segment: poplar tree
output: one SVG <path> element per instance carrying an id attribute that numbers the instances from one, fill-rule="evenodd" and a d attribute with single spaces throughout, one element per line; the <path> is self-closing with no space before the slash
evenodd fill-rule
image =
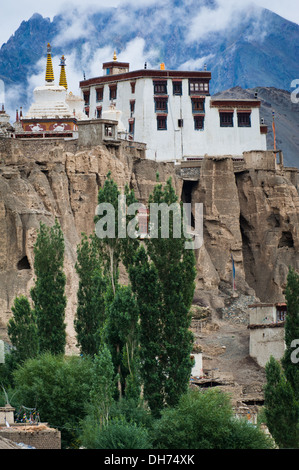
<path id="1" fill-rule="evenodd" d="M 113 401 L 113 397 L 115 386 L 115 374 L 111 354 L 106 344 L 103 344 L 99 349 L 98 354 L 95 355 L 93 363 L 92 374 L 93 375 L 92 386 L 90 392 L 90 403 L 93 410 L 95 422 L 97 422 L 101 427 L 108 424 L 110 408 L 111 408 Z"/>
<path id="2" fill-rule="evenodd" d="M 77 261 L 75 266 L 79 277 L 79 285 L 77 295 L 77 308 L 74 323 L 77 336 L 77 344 L 80 348 L 81 354 L 93 356 L 99 352 L 101 329 L 103 328 L 105 317 L 105 303 L 104 298 L 106 290 L 106 280 L 103 274 L 102 262 L 96 245 L 95 236 L 88 237 L 84 233 L 81 242 L 77 248 Z"/>
<path id="3" fill-rule="evenodd" d="M 105 271 L 109 278 L 111 283 L 113 294 L 115 294 L 119 276 L 119 266 L 121 261 L 127 268 L 131 262 L 138 243 L 136 239 L 128 237 L 127 228 L 130 223 L 134 218 L 134 215 L 126 215 L 126 206 L 138 203 L 133 191 L 130 191 L 126 184 L 123 196 L 126 198 L 126 204 L 121 205 L 121 194 L 116 183 L 111 176 L 111 172 L 109 172 L 104 183 L 103 187 L 99 189 L 97 214 L 94 220 L 96 225 L 95 230 L 97 237 L 97 245 L 102 258 Z"/>
<path id="4" fill-rule="evenodd" d="M 17 362 L 23 362 L 28 359 L 36 356 L 38 352 L 38 340 L 36 318 L 35 312 L 31 307 L 28 298 L 24 296 L 15 298 L 12 310 L 13 315 L 8 322 L 7 329 L 10 340 L 15 349 L 13 352 Z"/>
<path id="5" fill-rule="evenodd" d="M 145 240 L 146 250 L 142 246 L 138 252 L 134 264 L 129 271 L 133 289 L 136 294 L 140 312 L 142 377 L 144 384 L 144 394 L 153 412 L 158 415 L 163 406 L 173 406 L 177 404 L 181 395 L 187 391 L 192 365 L 190 356 L 193 345 L 193 335 L 189 329 L 191 321 L 190 308 L 192 303 L 195 285 L 195 258 L 193 250 L 185 248 L 186 239 L 183 232 L 182 211 L 170 178 L 163 189 L 161 183 L 155 186 L 153 194 L 149 197 L 149 205 L 154 204 L 158 205 L 165 204 L 169 207 L 173 205 L 173 209 L 165 219 L 161 212 L 154 230 L 154 235 Z M 180 236 L 175 232 L 178 228 L 175 218 L 180 215 Z M 162 234 L 167 224 L 169 231 L 168 237 Z"/>
<path id="6" fill-rule="evenodd" d="M 268 428 L 275 441 L 280 448 L 299 448 L 299 429 L 298 425 L 299 415 L 299 405 L 295 398 L 293 389 L 286 378 L 280 363 L 271 356 L 270 360 L 266 365 L 266 375 L 267 381 L 264 392 L 265 404 L 265 414 Z"/>
<path id="7" fill-rule="evenodd" d="M 133 365 L 132 358 L 133 344 L 130 339 L 132 330 L 137 330 L 131 321 L 135 313 L 126 291 L 122 290 L 119 285 L 119 272 L 120 262 L 126 269 L 130 265 L 139 242 L 136 237 L 128 237 L 128 227 L 132 226 L 131 236 L 134 230 L 135 216 L 139 205 L 133 191 L 126 185 L 122 196 L 117 184 L 112 178 L 109 172 L 102 188 L 99 189 L 98 198 L 98 205 L 95 220 L 95 235 L 96 245 L 102 262 L 104 275 L 106 279 L 105 310 L 105 320 L 102 338 L 109 348 L 118 377 L 118 384 L 119 396 L 121 397 L 126 387 L 125 377 L 130 374 L 129 382 L 135 386 L 136 372 L 129 368 Z M 127 207 L 135 204 L 132 215 L 127 213 Z M 128 356 L 124 355 L 123 347 L 128 348 Z"/>
<path id="8" fill-rule="evenodd" d="M 286 347 L 284 355 L 281 362 L 284 370 L 285 375 L 293 390 L 297 401 L 299 401 L 299 378 L 298 359 L 295 353 L 295 348 L 299 346 L 299 274 L 292 268 L 290 268 L 287 279 L 286 294 L 285 294 L 287 306 L 287 313 L 285 323 L 285 343 Z"/>
<path id="9" fill-rule="evenodd" d="M 49 227 L 41 223 L 34 250 L 35 285 L 31 290 L 31 295 L 34 305 L 35 314 L 37 319 L 37 325 L 39 344 L 39 353 L 48 352 L 54 354 L 59 354 L 64 353 L 66 342 L 66 326 L 64 322 L 65 316 L 66 301 L 65 290 L 66 278 L 63 271 L 64 261 L 64 237 L 60 225 L 56 219 L 54 226 Z"/>
<path id="10" fill-rule="evenodd" d="M 107 302 L 107 317 L 103 332 L 103 339 L 109 344 L 114 363 L 119 377 L 119 397 L 125 394 L 126 398 L 133 399 L 137 402 L 140 396 L 139 357 L 139 342 L 140 338 L 139 331 L 139 312 L 136 300 L 131 290 L 130 286 L 118 286 L 116 291 L 115 296 L 111 296 Z"/>

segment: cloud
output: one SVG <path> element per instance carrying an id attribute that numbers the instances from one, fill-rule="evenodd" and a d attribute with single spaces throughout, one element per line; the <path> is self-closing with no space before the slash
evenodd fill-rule
<path id="1" fill-rule="evenodd" d="M 248 10 L 252 5 L 252 0 L 242 0 L 242 2 L 234 0 L 217 0 L 216 7 L 210 8 L 203 6 L 199 11 L 197 15 L 195 15 L 191 22 L 188 34 L 186 38 L 187 42 L 191 42 L 206 38 L 210 34 L 216 32 L 221 32 L 229 28 L 233 28 L 235 24 L 238 24 L 241 16 L 248 12 Z"/>
<path id="2" fill-rule="evenodd" d="M 79 87 L 79 82 L 83 80 L 83 75 L 85 72 L 86 78 L 101 76 L 103 74 L 102 63 L 112 60 L 114 51 L 112 47 L 108 46 L 101 48 L 91 49 L 90 45 L 87 41 L 83 46 L 80 58 L 75 50 L 66 55 L 66 72 L 68 87 L 68 92 L 71 92 L 75 95 L 80 95 L 81 91 Z M 157 63 L 159 56 L 159 52 L 153 48 L 148 50 L 145 49 L 145 41 L 141 38 L 136 38 L 127 43 L 125 48 L 118 56 L 119 61 L 129 62 L 132 70 L 143 69 L 145 61 L 149 66 L 153 63 Z M 46 57 L 38 61 L 35 68 L 35 73 L 28 77 L 28 84 L 24 94 L 23 87 L 14 87 L 9 90 L 9 94 L 6 94 L 6 102 L 15 103 L 21 103 L 16 106 L 22 105 L 21 97 L 25 95 L 27 100 L 27 104 L 24 109 L 23 116 L 27 113 L 29 107 L 34 100 L 34 89 L 39 86 L 43 86 L 45 82 Z M 53 69 L 54 73 L 55 83 L 58 84 L 60 75 L 60 56 L 52 56 Z"/>
<path id="3" fill-rule="evenodd" d="M 191 59 L 187 61 L 180 65 L 179 69 L 182 70 L 188 70 L 186 71 L 195 70 L 199 70 L 203 69 L 204 65 L 212 59 L 216 55 L 212 54 L 209 54 L 209 55 L 199 58 L 195 59 Z"/>

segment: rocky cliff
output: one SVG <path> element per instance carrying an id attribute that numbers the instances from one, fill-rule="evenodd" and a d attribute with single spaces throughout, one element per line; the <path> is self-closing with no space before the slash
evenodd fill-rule
<path id="1" fill-rule="evenodd" d="M 69 351 L 74 350 L 76 342 L 73 323 L 76 306 L 77 278 L 75 270 L 76 248 L 82 232 L 91 233 L 99 188 L 103 183 L 109 170 L 121 189 L 128 183 L 140 201 L 146 202 L 155 184 L 157 171 L 163 183 L 171 176 L 179 198 L 193 202 L 202 202 L 204 206 L 204 245 L 196 252 L 197 264 L 196 290 L 194 302 L 203 305 L 209 305 L 213 313 L 223 318 L 227 308 L 227 302 L 234 300 L 231 287 L 232 271 L 231 253 L 235 260 L 237 296 L 245 304 L 257 298 L 263 301 L 282 301 L 288 265 L 299 267 L 299 200 L 297 188 L 298 173 L 273 164 L 273 154 L 268 152 L 246 157 L 239 167 L 229 156 L 221 158 L 207 158 L 199 165 L 197 175 L 186 179 L 180 166 L 169 163 L 159 163 L 138 157 L 128 148 L 117 150 L 101 145 L 91 148 L 77 148 L 73 142 L 37 143 L 18 141 L 14 139 L 1 139 L 0 144 L 0 230 L 1 237 L 0 256 L 0 335 L 5 338 L 6 323 L 11 315 L 11 306 L 16 295 L 27 294 L 34 282 L 33 259 L 33 248 L 40 221 L 51 225 L 58 218 L 65 236 L 65 271 L 67 278 L 67 292 L 68 302 L 66 315 Z"/>

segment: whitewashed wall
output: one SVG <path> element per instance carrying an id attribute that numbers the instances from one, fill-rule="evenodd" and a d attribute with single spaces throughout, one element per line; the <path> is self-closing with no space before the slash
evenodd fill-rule
<path id="1" fill-rule="evenodd" d="M 208 155 L 217 156 L 225 155 L 240 156 L 246 151 L 259 150 L 263 151 L 267 149 L 266 135 L 260 133 L 260 114 L 258 108 L 251 108 L 251 127 L 245 128 L 238 127 L 236 108 L 234 112 L 234 128 L 228 128 L 220 127 L 219 109 L 210 107 L 211 97 L 207 96 L 205 102 L 205 121 L 203 130 L 195 130 L 191 100 L 189 94 L 188 79 L 182 79 L 183 92 L 181 96 L 173 95 L 171 78 L 167 81 L 168 105 L 167 130 L 157 130 L 157 122 L 155 108 L 153 78 L 138 78 L 136 81 L 135 94 L 131 90 L 130 80 L 117 82 L 117 98 L 114 103 L 117 109 L 122 112 L 122 121 L 126 129 L 129 130 L 130 106 L 130 100 L 135 100 L 135 110 L 132 117 L 135 117 L 135 126 L 134 141 L 147 143 L 147 159 L 170 160 Z M 96 103 L 96 86 L 91 86 L 90 99 L 90 117 L 94 118 L 96 114 L 96 106 L 102 106 L 103 110 L 108 109 L 110 105 L 109 92 L 109 86 L 105 83 L 103 101 Z M 183 119 L 183 128 L 178 128 L 178 119 Z"/>

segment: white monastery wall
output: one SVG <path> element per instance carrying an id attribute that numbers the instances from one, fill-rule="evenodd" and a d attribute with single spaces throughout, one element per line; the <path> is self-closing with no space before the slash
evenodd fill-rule
<path id="1" fill-rule="evenodd" d="M 251 127 L 238 127 L 237 109 L 234 109 L 234 127 L 220 127 L 219 108 L 210 106 L 211 96 L 205 96 L 205 110 L 204 129 L 195 130 L 191 99 L 189 93 L 189 84 L 188 79 L 182 79 L 182 95 L 173 95 L 172 84 L 172 79 L 167 79 L 167 93 L 168 97 L 167 114 L 167 130 L 157 130 L 157 114 L 164 114 L 155 110 L 153 77 L 136 78 L 135 93 L 132 93 L 130 82 L 134 79 L 117 81 L 117 97 L 114 101 L 115 109 L 122 111 L 122 122 L 126 130 L 129 131 L 129 118 L 135 118 L 134 140 L 147 143 L 147 159 L 166 160 L 182 159 L 188 157 L 202 157 L 206 155 L 219 156 L 223 155 L 242 156 L 244 151 L 258 150 L 265 151 L 267 147 L 266 142 L 266 135 L 260 133 L 260 121 L 259 108 L 251 108 Z M 109 84 L 103 84 L 104 88 L 103 101 L 96 102 L 96 90 L 100 85 L 94 85 L 90 87 L 90 119 L 96 117 L 96 106 L 101 106 L 103 110 L 107 110 L 111 104 L 110 97 Z M 135 109 L 131 116 L 130 100 L 135 100 Z M 179 127 L 178 119 L 183 119 L 183 127 Z"/>

